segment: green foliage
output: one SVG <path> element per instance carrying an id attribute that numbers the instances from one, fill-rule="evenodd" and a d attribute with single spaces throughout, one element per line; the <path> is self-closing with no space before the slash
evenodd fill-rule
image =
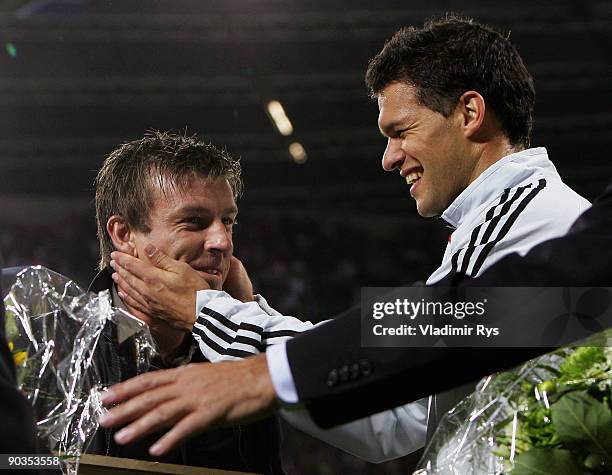
<path id="1" fill-rule="evenodd" d="M 559 368 L 560 372 L 558 380 L 560 384 L 577 389 L 605 390 L 606 385 L 609 389 L 612 372 L 610 361 L 608 361 L 608 349 L 604 347 L 583 346 L 578 348 L 568 356 Z M 594 383 L 604 383 L 594 385 Z"/>
<path id="2" fill-rule="evenodd" d="M 516 388 L 509 395 L 509 403 L 516 413 L 516 425 L 507 419 L 498 425 L 496 437 L 498 448 L 494 453 L 509 461 L 512 446 L 516 457 L 511 470 L 512 475 L 539 475 L 548 474 L 563 475 L 612 473 L 612 412 L 610 404 L 612 393 L 612 347 L 578 347 L 555 352 L 561 361 L 552 366 L 539 365 L 529 378 L 510 372 L 500 375 L 499 383 Z"/>
<path id="3" fill-rule="evenodd" d="M 594 364 L 605 361 L 604 351 L 602 347 L 578 347 L 568 355 L 564 362 L 561 364 L 559 369 L 562 379 L 579 379 L 583 377 L 584 373 L 588 371 Z"/>
<path id="4" fill-rule="evenodd" d="M 566 447 L 584 450 L 602 457 L 607 464 L 612 465 L 612 412 L 600 402 L 585 392 L 576 391 L 565 395 L 551 407 L 552 420 L 559 438 Z"/>
<path id="5" fill-rule="evenodd" d="M 516 457 L 514 468 L 512 472 L 513 475 L 583 475 L 584 472 L 572 453 L 568 450 L 558 449 L 535 448 Z"/>

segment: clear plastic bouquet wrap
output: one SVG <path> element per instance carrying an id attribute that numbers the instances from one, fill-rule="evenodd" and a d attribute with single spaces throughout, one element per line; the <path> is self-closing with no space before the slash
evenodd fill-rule
<path id="1" fill-rule="evenodd" d="M 16 280 L 4 300 L 6 312 L 6 335 L 16 365 L 18 387 L 26 394 L 34 409 L 39 437 L 63 460 L 63 473 L 76 473 L 78 458 L 86 449 L 98 427 L 98 419 L 103 410 L 98 396 L 101 389 L 147 370 L 154 351 L 153 341 L 146 325 L 123 310 L 112 307 L 108 290 L 97 294 L 86 292 L 68 278 L 43 267 L 27 267 L 17 274 Z"/>
<path id="2" fill-rule="evenodd" d="M 475 391 L 445 415 L 425 452 L 415 475 L 433 474 L 474 475 L 508 474 L 515 475 L 538 474 L 565 475 L 612 474 L 612 332 L 609 330 L 578 346 L 566 347 L 528 362 L 516 369 L 485 378 L 479 382 Z"/>

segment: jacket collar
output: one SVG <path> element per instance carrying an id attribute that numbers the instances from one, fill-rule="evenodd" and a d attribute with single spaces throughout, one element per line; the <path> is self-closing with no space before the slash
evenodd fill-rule
<path id="1" fill-rule="evenodd" d="M 97 293 L 104 290 L 113 290 L 113 281 L 111 277 L 113 270 L 108 266 L 98 272 L 90 284 L 87 290 L 91 292 Z"/>
<path id="2" fill-rule="evenodd" d="M 549 159 L 545 147 L 538 147 L 507 155 L 489 167 L 458 195 L 440 217 L 452 228 L 459 227 L 468 213 L 482 205 L 489 202 L 499 196 L 503 189 L 515 187 L 537 173 L 549 177 L 559 177 L 555 167 Z"/>
<path id="3" fill-rule="evenodd" d="M 106 268 L 98 272 L 89 286 L 88 291 L 96 293 L 106 290 L 110 290 L 111 301 L 113 306 L 122 309 L 129 313 L 131 312 L 117 293 L 117 289 L 112 278 L 113 269 L 108 266 Z"/>

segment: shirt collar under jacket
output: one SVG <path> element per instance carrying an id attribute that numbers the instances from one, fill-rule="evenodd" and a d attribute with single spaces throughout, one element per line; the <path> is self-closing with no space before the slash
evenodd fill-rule
<path id="1" fill-rule="evenodd" d="M 493 200 L 501 194 L 504 189 L 514 187 L 523 182 L 531 176 L 535 175 L 561 179 L 553 163 L 549 160 L 546 148 L 542 147 L 528 149 L 508 155 L 493 164 L 477 177 L 468 187 L 463 190 L 440 216 L 449 226 L 456 228 L 460 226 L 468 213 L 483 204 Z"/>

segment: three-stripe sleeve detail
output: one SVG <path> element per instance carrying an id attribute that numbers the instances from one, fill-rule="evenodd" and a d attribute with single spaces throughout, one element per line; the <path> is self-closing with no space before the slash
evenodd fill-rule
<path id="1" fill-rule="evenodd" d="M 469 275 L 477 275 L 491 251 L 507 234 L 513 224 L 528 204 L 546 185 L 546 179 L 540 179 L 535 189 L 533 183 L 513 189 L 509 188 L 505 189 L 498 202 L 485 213 L 485 220 L 474 228 L 471 233 L 469 242 L 467 246 L 456 251 L 451 258 L 451 264 L 452 272 L 459 272 Z M 534 189 L 528 192 L 530 188 Z"/>
<path id="2" fill-rule="evenodd" d="M 258 353 L 264 352 L 266 347 L 276 338 L 283 338 L 292 337 L 298 334 L 303 330 L 278 329 L 278 330 L 266 331 L 264 327 L 244 321 L 237 323 L 231 320 L 220 313 L 208 307 L 203 307 L 200 312 L 193 328 L 194 337 L 220 356 L 230 356 L 240 358 L 248 357 Z"/>
<path id="3" fill-rule="evenodd" d="M 475 263 L 472 273 L 477 274 L 484 263 L 486 258 L 494 247 L 506 236 L 512 226 L 519 216 L 527 206 L 546 186 L 546 179 L 540 179 L 537 186 L 528 193 L 521 201 L 503 225 L 495 239 L 487 243 L 484 247 Z"/>

